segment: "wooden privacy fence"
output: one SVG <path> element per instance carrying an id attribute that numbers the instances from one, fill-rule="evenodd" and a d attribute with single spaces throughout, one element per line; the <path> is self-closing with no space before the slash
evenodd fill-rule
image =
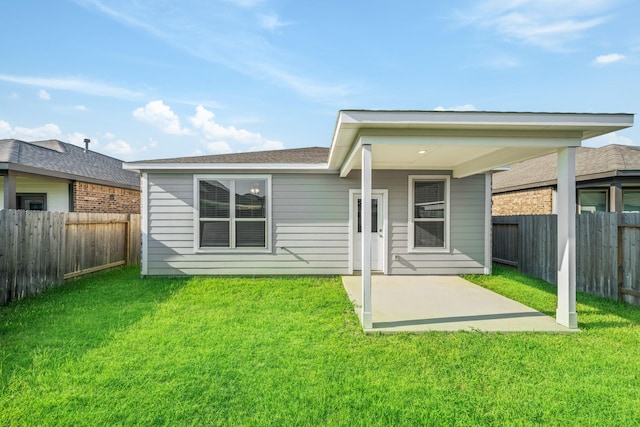
<path id="1" fill-rule="evenodd" d="M 10 301 L 38 293 L 47 288 L 55 286 L 67 279 L 109 268 L 127 264 L 140 264 L 140 214 L 65 213 L 16 210 L 0 210 L 0 306 Z"/>
<path id="2" fill-rule="evenodd" d="M 623 214 L 600 212 L 576 215 L 576 284 L 577 290 L 604 297 L 623 300 L 636 305 L 640 305 L 640 214 Z M 521 215 L 519 216 L 501 216 L 493 217 L 493 258 L 495 262 L 516 266 L 522 272 L 556 284 L 557 266 L 557 215 Z"/>

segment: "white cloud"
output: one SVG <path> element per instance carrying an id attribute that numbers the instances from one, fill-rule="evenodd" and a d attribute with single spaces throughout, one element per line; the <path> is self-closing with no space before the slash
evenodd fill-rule
<path id="1" fill-rule="evenodd" d="M 38 92 L 38 97 L 41 99 L 45 100 L 49 100 L 51 99 L 50 95 L 46 90 L 42 89 L 41 88 Z"/>
<path id="2" fill-rule="evenodd" d="M 128 155 L 133 153 L 132 147 L 126 142 L 122 140 L 118 140 L 108 143 L 105 147 L 105 151 L 118 155 Z"/>
<path id="3" fill-rule="evenodd" d="M 82 111 L 88 111 L 88 108 L 84 105 L 76 105 L 73 107 L 75 110 Z"/>
<path id="4" fill-rule="evenodd" d="M 12 92 L 9 96 L 8 98 L 12 100 L 16 100 L 20 99 L 20 97 L 16 92 Z"/>
<path id="5" fill-rule="evenodd" d="M 433 109 L 436 111 L 477 111 L 477 109 L 474 105 L 470 104 L 463 104 L 465 105 L 461 105 L 449 107 L 438 106 Z"/>
<path id="6" fill-rule="evenodd" d="M 10 136 L 12 129 L 8 122 L 0 120 L 0 139 L 4 139 L 9 136 Z"/>
<path id="7" fill-rule="evenodd" d="M 185 135 L 190 133 L 188 129 L 182 127 L 179 118 L 172 110 L 170 106 L 164 104 L 162 100 L 148 102 L 145 107 L 140 107 L 133 111 L 133 116 L 138 120 L 156 127 L 166 133 L 174 135 Z"/>
<path id="8" fill-rule="evenodd" d="M 484 0 L 475 4 L 474 8 L 469 11 L 459 12 L 458 17 L 463 23 L 498 32 L 507 38 L 553 50 L 563 50 L 573 41 L 583 38 L 588 31 L 606 22 L 608 17 L 605 13 L 614 4 L 609 0 Z"/>
<path id="9" fill-rule="evenodd" d="M 96 148 L 99 144 L 98 140 L 90 137 L 83 133 L 79 132 L 64 133 L 58 125 L 54 124 L 47 124 L 31 128 L 17 126 L 13 127 L 8 122 L 0 120 L 0 139 L 8 138 L 12 138 L 29 142 L 34 141 L 55 139 L 85 148 L 84 139 L 89 137 L 91 140 L 91 147 Z"/>
<path id="10" fill-rule="evenodd" d="M 235 142 L 242 144 L 247 145 L 249 150 L 275 149 L 284 148 L 281 142 L 264 138 L 260 133 L 251 132 L 244 129 L 238 129 L 233 126 L 225 127 L 216 122 L 214 113 L 201 106 L 196 107 L 196 108 L 196 114 L 190 118 L 191 124 L 201 132 L 203 138 L 208 142 L 206 144 L 210 151 L 218 153 L 229 152 L 233 152 L 230 143 Z"/>
<path id="11" fill-rule="evenodd" d="M 94 148 L 99 145 L 98 141 L 94 138 L 91 138 L 85 134 L 80 132 L 74 132 L 69 134 L 64 138 L 64 142 L 67 142 L 77 146 L 84 147 L 85 146 L 84 141 L 85 138 L 89 138 L 91 140 L 90 147 Z"/>
<path id="12" fill-rule="evenodd" d="M 601 55 L 597 57 L 594 61 L 595 64 L 604 65 L 605 65 L 620 61 L 625 59 L 625 55 L 614 53 L 610 53 L 612 54 Z"/>
<path id="13" fill-rule="evenodd" d="M 625 145 L 635 145 L 632 139 L 624 136 L 619 135 L 616 131 L 612 133 L 606 134 L 601 136 L 585 140 L 583 143 L 583 146 L 590 147 L 599 147 L 612 144 Z"/>
<path id="14" fill-rule="evenodd" d="M 284 145 L 279 141 L 271 140 L 267 140 L 263 142 L 263 143 L 249 147 L 248 151 L 260 151 L 279 150 L 284 148 Z"/>
<path id="15" fill-rule="evenodd" d="M 0 74 L 0 81 L 3 81 L 31 86 L 38 86 L 51 89 L 64 90 L 90 95 L 109 97 L 124 99 L 133 99 L 141 97 L 143 94 L 128 89 L 110 85 L 99 82 L 72 78 L 46 78 L 23 76 L 17 76 Z"/>
<path id="16" fill-rule="evenodd" d="M 281 21 L 278 15 L 274 13 L 260 15 L 259 20 L 260 18 L 260 24 L 262 28 L 271 31 L 275 31 L 283 27 L 290 25 L 290 23 L 288 22 Z"/>
<path id="17" fill-rule="evenodd" d="M 0 121 L 0 139 L 8 138 L 12 138 L 20 140 L 31 141 L 53 139 L 60 139 L 62 132 L 58 125 L 50 123 L 32 128 L 20 127 L 19 126 L 13 127 L 6 121 Z"/>
<path id="18" fill-rule="evenodd" d="M 231 148 L 228 143 L 222 141 L 220 142 L 215 142 L 207 143 L 206 146 L 210 154 L 225 154 L 233 152 Z"/>

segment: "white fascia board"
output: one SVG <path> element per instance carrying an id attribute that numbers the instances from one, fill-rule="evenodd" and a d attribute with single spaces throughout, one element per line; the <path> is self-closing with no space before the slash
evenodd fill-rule
<path id="1" fill-rule="evenodd" d="M 358 154 L 360 154 L 362 148 L 362 144 L 359 140 L 351 150 L 346 159 L 343 163 L 342 167 L 340 169 L 340 177 L 343 178 L 347 176 L 353 168 L 358 159 Z"/>
<path id="2" fill-rule="evenodd" d="M 625 128 L 633 125 L 633 114 L 617 113 L 612 114 L 584 113 L 515 112 L 455 111 L 342 111 L 342 123 L 375 124 L 393 125 L 412 124 L 427 126 L 467 126 L 480 128 L 486 126 L 533 126 L 537 128 L 552 127 L 568 127 L 584 129 L 594 127 L 616 127 Z"/>
<path id="3" fill-rule="evenodd" d="M 328 168 L 328 164 L 293 164 L 283 163 L 279 164 L 257 163 L 248 164 L 244 163 L 124 163 L 123 168 L 128 170 L 147 171 L 172 171 L 195 170 L 204 171 L 202 170 L 228 171 L 232 170 L 237 171 L 259 171 L 282 172 L 294 173 L 299 172 L 303 173 L 307 172 L 320 173 L 336 173 L 337 170 Z"/>

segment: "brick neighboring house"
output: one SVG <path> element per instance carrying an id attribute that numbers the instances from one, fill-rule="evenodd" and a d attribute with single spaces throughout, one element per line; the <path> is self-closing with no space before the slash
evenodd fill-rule
<path id="1" fill-rule="evenodd" d="M 580 147 L 576 149 L 576 193 L 577 212 L 607 211 L 612 212 L 640 212 L 640 147 L 617 145 L 613 144 L 598 148 Z M 557 163 L 557 155 L 555 153 L 512 165 L 510 170 L 493 173 L 492 202 L 492 215 L 497 216 L 503 215 L 546 214 L 556 213 Z"/>
<path id="2" fill-rule="evenodd" d="M 140 213 L 140 174 L 122 168 L 122 161 L 105 155 L 90 151 L 87 143 L 84 149 L 74 145 L 56 140 L 29 142 L 12 139 L 0 140 L 0 199 L 3 203 L 0 208 L 15 209 L 45 210 L 67 212 L 136 213 Z"/>

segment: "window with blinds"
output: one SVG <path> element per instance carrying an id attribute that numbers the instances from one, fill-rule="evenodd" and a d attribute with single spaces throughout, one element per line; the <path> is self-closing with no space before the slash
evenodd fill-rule
<path id="1" fill-rule="evenodd" d="M 198 236 L 198 248 L 248 249 L 269 249 L 268 231 L 270 218 L 268 214 L 270 201 L 270 177 L 245 176 L 241 177 L 201 176 L 196 178 L 199 231 Z"/>
<path id="2" fill-rule="evenodd" d="M 409 219 L 410 223 L 409 230 L 409 250 L 446 250 L 448 246 L 449 225 L 448 220 L 449 188 L 449 177 L 409 176 L 409 192 L 410 206 Z"/>

